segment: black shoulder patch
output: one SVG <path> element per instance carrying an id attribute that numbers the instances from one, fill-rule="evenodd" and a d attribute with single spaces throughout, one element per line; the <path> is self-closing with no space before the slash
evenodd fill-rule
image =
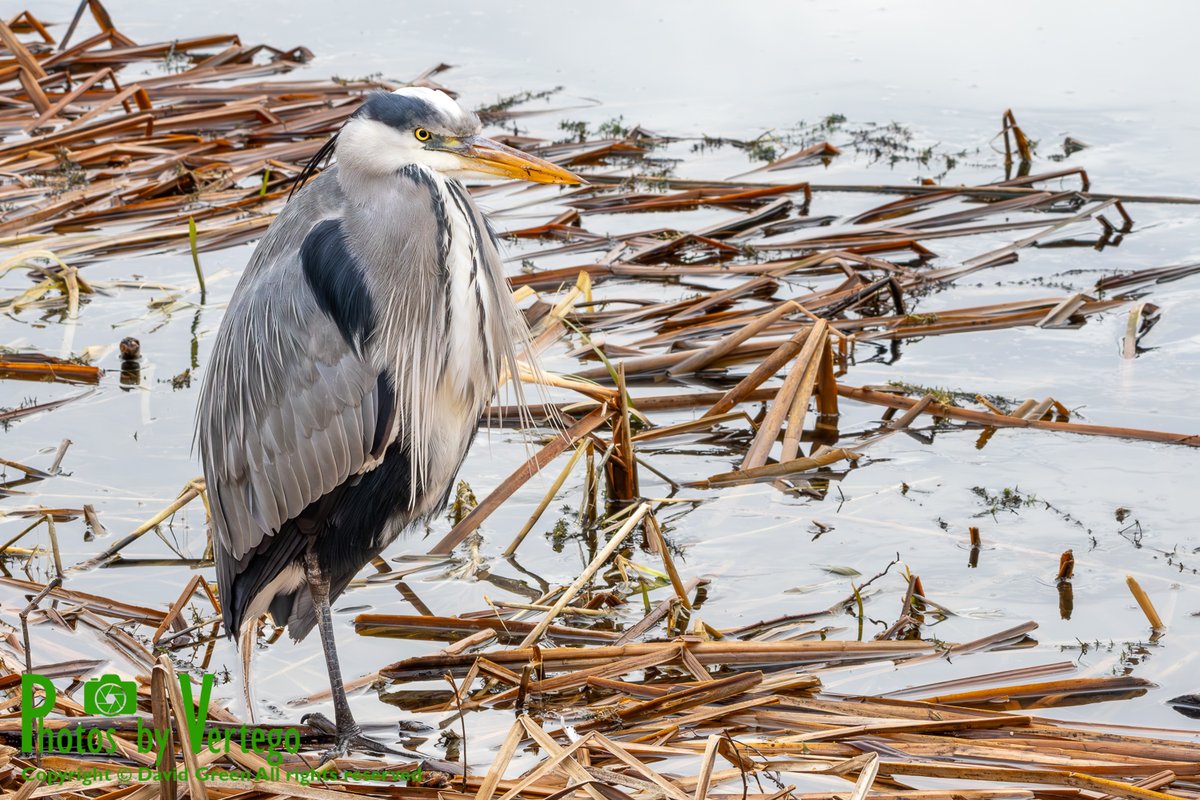
<path id="1" fill-rule="evenodd" d="M 373 308 L 365 278 L 346 244 L 340 220 L 325 220 L 314 227 L 305 239 L 299 252 L 304 276 L 316 299 L 319 308 L 333 320 L 349 345 L 358 352 L 373 330 Z"/>
<path id="2" fill-rule="evenodd" d="M 376 429 L 370 452 L 372 456 L 377 457 L 382 456 L 389 443 L 388 438 L 392 432 L 392 415 L 395 408 L 395 391 L 391 381 L 385 373 L 380 373 L 377 378 L 377 397 L 378 407 Z"/>

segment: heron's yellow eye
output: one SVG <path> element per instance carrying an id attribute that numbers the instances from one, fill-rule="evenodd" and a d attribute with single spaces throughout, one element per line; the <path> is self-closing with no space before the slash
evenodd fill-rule
<path id="1" fill-rule="evenodd" d="M 415 135 L 416 139 L 423 142 L 428 141 L 431 137 L 431 133 L 427 130 L 423 128 L 417 128 L 415 131 Z"/>

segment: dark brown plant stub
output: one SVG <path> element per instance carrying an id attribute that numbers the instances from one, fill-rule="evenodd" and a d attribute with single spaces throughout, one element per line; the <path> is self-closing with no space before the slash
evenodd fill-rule
<path id="1" fill-rule="evenodd" d="M 85 536 L 85 541 L 91 541 L 99 537 L 105 537 L 109 534 L 107 530 L 100 520 L 92 504 L 85 504 L 82 509 L 87 525 Z"/>
<path id="2" fill-rule="evenodd" d="M 982 548 L 982 543 L 980 531 L 977 526 L 970 526 L 968 530 L 969 536 L 970 548 L 968 566 L 973 569 L 978 567 L 980 553 Z"/>
<path id="3" fill-rule="evenodd" d="M 1058 569 L 1057 580 L 1060 583 L 1070 581 L 1073 576 L 1075 561 L 1073 550 L 1069 549 L 1061 555 Z"/>
<path id="4" fill-rule="evenodd" d="M 130 336 L 122 339 L 119 345 L 120 356 L 123 361 L 136 361 L 140 359 L 141 351 L 141 346 L 140 342 L 137 338 Z"/>
<path id="5" fill-rule="evenodd" d="M 122 339 L 119 345 L 121 360 L 120 384 L 126 391 L 137 387 L 142 383 L 141 358 L 141 344 L 137 338 L 130 336 Z"/>

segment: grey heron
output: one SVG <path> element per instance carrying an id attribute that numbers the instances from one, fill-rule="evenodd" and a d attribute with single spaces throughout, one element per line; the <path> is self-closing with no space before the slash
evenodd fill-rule
<path id="1" fill-rule="evenodd" d="M 244 652 L 254 623 L 267 612 L 298 641 L 318 627 L 333 694 L 337 738 L 328 758 L 368 744 L 351 714 L 338 663 L 330 607 L 358 571 L 406 530 L 443 508 L 481 417 L 505 370 L 514 375 L 528 332 L 507 288 L 495 234 L 458 178 L 474 174 L 565 185 L 583 181 L 559 166 L 482 137 L 479 119 L 441 91 L 414 87 L 372 94 L 312 160 L 303 177 L 309 177 L 328 154 L 336 161 L 295 193 L 256 247 L 219 327 L 205 374 L 197 414 L 197 437 L 210 503 L 217 578 L 227 635 L 239 637 Z"/>

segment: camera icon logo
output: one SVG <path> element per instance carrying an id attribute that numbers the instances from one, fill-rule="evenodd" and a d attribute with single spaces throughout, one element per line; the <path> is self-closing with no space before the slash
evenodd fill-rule
<path id="1" fill-rule="evenodd" d="M 85 683 L 83 702 L 84 709 L 87 714 L 111 717 L 136 713 L 137 708 L 137 687 L 135 682 L 122 680 L 117 674 L 106 674 Z"/>

